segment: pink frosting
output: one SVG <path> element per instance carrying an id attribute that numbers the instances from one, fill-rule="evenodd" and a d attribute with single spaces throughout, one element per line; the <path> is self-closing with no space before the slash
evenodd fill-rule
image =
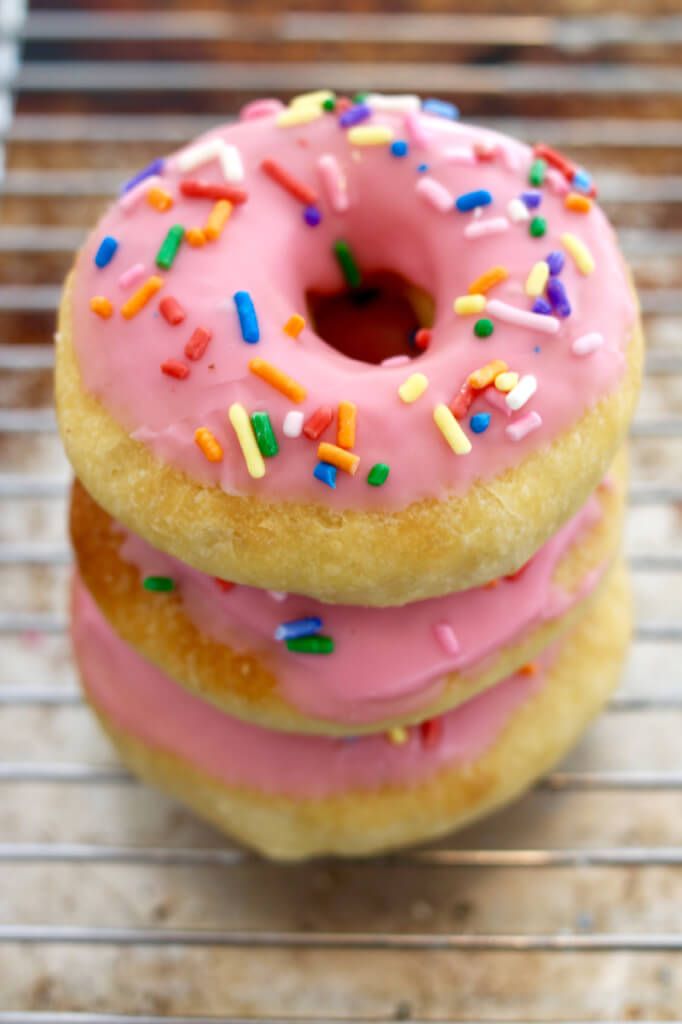
<path id="1" fill-rule="evenodd" d="M 338 507 L 399 509 L 418 499 L 465 492 L 475 480 L 493 478 L 554 438 L 619 383 L 635 314 L 623 263 L 610 225 L 596 205 L 586 216 L 564 208 L 564 197 L 554 187 L 544 188 L 539 211 L 549 225 L 545 237 L 531 237 L 527 221 L 508 218 L 507 203 L 526 189 L 532 150 L 513 139 L 423 113 L 411 115 L 377 111 L 363 126 L 390 126 L 396 139 L 422 138 L 403 159 L 392 155 L 388 145 L 354 146 L 333 113 L 294 127 L 277 127 L 277 110 L 260 105 L 245 121 L 217 128 L 203 139 L 223 139 L 239 149 L 249 201 L 235 207 L 219 239 L 196 249 L 184 241 L 169 272 L 156 271 L 155 256 L 170 225 L 202 226 L 211 210 L 211 200 L 183 198 L 178 183 L 188 177 L 225 184 L 217 158 L 183 176 L 174 160 L 167 161 L 159 184 L 174 197 L 173 209 L 161 214 L 142 197 L 127 213 L 119 201 L 108 211 L 79 253 L 73 300 L 74 338 L 84 384 L 133 437 L 149 445 L 156 456 L 199 481 L 238 495 L 255 494 L 266 500 L 303 500 Z M 295 341 L 282 328 L 294 312 L 305 316 L 305 290 L 337 291 L 344 285 L 331 247 L 339 238 L 348 241 L 364 271 L 392 270 L 430 292 L 437 302 L 430 347 L 414 364 L 430 380 L 428 389 L 414 404 L 401 403 L 397 391 L 410 369 L 397 365 L 371 365 L 350 359 L 331 348 L 308 327 Z M 596 271 L 583 277 L 569 253 L 561 277 L 574 311 L 552 336 L 495 318 L 495 334 L 484 341 L 473 335 L 474 316 L 456 316 L 452 303 L 481 274 L 499 263 L 509 270 L 509 278 L 491 289 L 490 297 L 527 311 L 535 301 L 525 294 L 525 280 L 534 264 L 561 246 L 565 231 L 580 237 L 594 257 Z M 433 422 L 434 406 L 451 401 L 470 372 L 493 359 L 503 359 L 513 371 L 537 377 L 537 392 L 511 419 L 536 413 L 542 425 L 515 441 L 506 431 L 508 415 L 494 408 L 487 432 L 477 435 L 462 421 L 474 447 L 467 456 L 454 456 Z M 304 386 L 308 395 L 300 407 L 307 416 L 320 406 L 352 400 L 358 408 L 357 452 L 361 467 L 355 477 L 340 472 L 335 492 L 313 477 L 318 443 L 282 435 L 282 422 L 293 403 L 247 370 L 247 362 L 255 355 L 271 362 Z M 280 443 L 280 454 L 267 460 L 265 477 L 251 479 L 226 413 L 233 402 L 269 412 Z M 121 274 L 138 263 L 165 279 L 164 289 L 131 321 L 122 318 Z M 263 157 L 271 157 L 317 193 L 321 223 L 313 228 L 303 221 L 303 204 L 261 171 Z M 417 189 L 421 163 L 427 163 L 431 194 L 458 196 L 481 188 L 494 198 L 481 215 L 439 209 Z M 183 381 L 160 373 L 161 362 L 182 359 L 185 343 L 197 326 L 212 330 L 210 346 Z M 250 292 L 260 325 L 260 341 L 250 346 L 242 338 L 232 296 L 237 291 Z M 200 425 L 210 428 L 225 450 L 222 462 L 207 462 L 192 438 Z M 158 312 L 160 298 L 174 296 L 188 314 L 182 324 L 172 327 Z M 106 234 L 120 243 L 111 263 L 99 270 L 93 255 Z M 597 332 L 605 341 L 587 356 L 575 355 L 571 347 L 578 338 Z M 378 462 L 390 463 L 391 474 L 383 487 L 367 486 L 366 474 Z M 106 321 L 89 310 L 94 295 L 107 295 L 117 309 Z M 479 233 L 476 224 L 510 219 L 503 233 Z M 320 157 L 333 157 L 339 170 L 334 189 L 324 185 L 331 164 Z M 452 160 L 452 152 L 483 153 L 483 159 Z M 470 411 L 492 411 L 483 396 Z M 333 426 L 321 439 L 335 441 Z M 348 202 L 338 202 L 341 187 Z"/>
<path id="2" fill-rule="evenodd" d="M 440 768 L 473 762 L 494 742 L 515 710 L 542 685 L 550 655 L 545 655 L 539 672 L 534 676 L 513 676 L 441 718 L 438 742 L 425 743 L 419 728 L 410 729 L 407 741 L 398 747 L 379 734 L 350 740 L 279 733 L 239 721 L 187 693 L 121 641 L 106 622 L 83 585 L 76 580 L 73 598 L 72 636 L 84 683 L 92 702 L 121 729 L 153 747 L 172 753 L 209 775 L 233 786 L 246 786 L 265 793 L 313 797 L 413 783 L 432 775 Z"/>
<path id="3" fill-rule="evenodd" d="M 290 704 L 311 716 L 349 726 L 370 725 L 395 716 L 416 712 L 439 694 L 445 674 L 454 671 L 473 672 L 506 645 L 519 640 L 542 623 L 558 617 L 595 587 L 602 573 L 602 566 L 586 578 L 576 593 L 567 594 L 551 581 L 558 563 L 580 535 L 599 520 L 602 508 L 596 495 L 591 497 L 581 511 L 549 540 L 515 577 L 498 580 L 494 587 L 482 587 L 400 607 L 380 609 L 324 604 L 302 596 L 276 594 L 239 585 L 224 594 L 216 580 L 151 547 L 144 540 L 116 525 L 124 537 L 119 556 L 138 569 L 141 578 L 154 574 L 173 578 L 187 615 L 203 633 L 240 651 L 248 651 L 262 658 L 277 680 L 279 691 Z M 335 652 L 327 657 L 292 653 L 272 636 L 280 623 L 316 615 L 323 621 L 322 632 L 335 638 Z"/>

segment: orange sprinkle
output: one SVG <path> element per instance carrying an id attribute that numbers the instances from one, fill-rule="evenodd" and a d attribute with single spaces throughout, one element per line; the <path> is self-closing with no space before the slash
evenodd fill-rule
<path id="1" fill-rule="evenodd" d="M 221 446 L 213 434 L 208 428 L 200 427 L 195 431 L 194 440 L 208 461 L 213 462 L 221 462 L 224 454 Z"/>
<path id="2" fill-rule="evenodd" d="M 344 449 L 351 449 L 355 446 L 357 411 L 355 404 L 348 401 L 339 402 L 338 411 L 337 440 L 338 446 Z"/>
<path id="3" fill-rule="evenodd" d="M 484 589 L 491 590 L 495 589 L 499 586 L 500 580 L 496 578 L 490 581 L 484 585 Z"/>
<path id="4" fill-rule="evenodd" d="M 173 207 L 173 197 L 166 191 L 159 187 L 151 187 L 147 193 L 146 197 L 149 204 L 160 212 L 165 212 Z"/>
<path id="5" fill-rule="evenodd" d="M 505 372 L 508 368 L 506 362 L 499 360 L 495 360 L 479 368 L 468 376 L 467 383 L 475 390 L 481 390 L 487 387 L 494 382 L 495 378 L 501 373 Z"/>
<path id="6" fill-rule="evenodd" d="M 113 312 L 113 306 L 110 300 L 103 296 L 95 296 L 90 299 L 90 309 L 104 320 L 110 318 Z"/>
<path id="7" fill-rule="evenodd" d="M 206 234 L 202 228 L 193 227 L 186 230 L 185 234 L 185 238 L 190 245 L 194 247 L 201 247 L 207 242 Z"/>
<path id="8" fill-rule="evenodd" d="M 283 329 L 286 334 L 295 339 L 299 337 L 300 334 L 306 325 L 305 319 L 299 314 L 293 314 L 284 325 Z"/>
<path id="9" fill-rule="evenodd" d="M 211 211 L 203 230 L 206 239 L 213 242 L 219 238 L 228 219 L 232 211 L 232 204 L 229 200 L 221 199 L 216 202 Z"/>
<path id="10" fill-rule="evenodd" d="M 467 290 L 470 295 L 486 293 L 495 285 L 505 280 L 509 277 L 509 270 L 505 267 L 500 265 L 491 267 L 470 284 Z"/>
<path id="11" fill-rule="evenodd" d="M 593 204 L 591 199 L 587 196 L 574 192 L 570 192 L 565 197 L 564 204 L 567 209 L 578 213 L 587 214 L 591 209 Z"/>
<path id="12" fill-rule="evenodd" d="M 121 308 L 121 313 L 124 318 L 129 319 L 133 318 L 149 301 L 159 290 L 164 285 L 164 279 L 154 275 L 148 278 L 132 295 Z"/>
<path id="13" fill-rule="evenodd" d="M 327 442 L 321 442 L 318 448 L 318 459 L 335 466 L 339 469 L 352 475 L 356 473 L 360 460 L 359 456 Z"/>
<path id="14" fill-rule="evenodd" d="M 273 365 L 262 358 L 257 357 L 250 360 L 248 364 L 249 370 L 286 396 L 292 401 L 299 403 L 305 399 L 307 392 L 303 386 Z"/>
<path id="15" fill-rule="evenodd" d="M 533 676 L 537 674 L 538 670 L 537 664 L 533 662 L 530 662 L 523 665 L 519 670 L 519 675 L 529 676 Z"/>

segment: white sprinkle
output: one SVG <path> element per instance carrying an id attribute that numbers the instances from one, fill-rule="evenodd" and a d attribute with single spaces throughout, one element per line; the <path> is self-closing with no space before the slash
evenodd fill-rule
<path id="1" fill-rule="evenodd" d="M 575 355 L 584 356 L 591 354 L 604 344 L 604 337 L 598 332 L 592 332 L 575 339 L 572 345 L 572 351 Z"/>
<path id="2" fill-rule="evenodd" d="M 280 603 L 286 600 L 288 596 L 287 592 L 283 592 L 270 590 L 268 593 L 271 598 L 276 602 Z"/>
<path id="3" fill-rule="evenodd" d="M 464 230 L 465 237 L 470 238 L 476 238 L 504 232 L 510 227 L 509 222 L 505 216 L 483 220 L 468 223 Z"/>
<path id="4" fill-rule="evenodd" d="M 330 204 L 335 212 L 341 213 L 347 211 L 349 204 L 345 176 L 335 156 L 331 154 L 322 154 L 318 160 L 318 170 Z"/>
<path id="5" fill-rule="evenodd" d="M 548 334 L 555 334 L 559 329 L 560 323 L 558 319 L 554 317 L 518 308 L 498 300 L 493 299 L 488 301 L 486 309 L 491 316 L 514 325 L 524 327 Z"/>
<path id="6" fill-rule="evenodd" d="M 442 622 L 434 625 L 434 636 L 445 653 L 451 655 L 456 655 L 460 649 L 459 643 L 452 627 L 449 623 Z"/>
<path id="7" fill-rule="evenodd" d="M 144 179 L 121 196 L 119 200 L 119 208 L 126 214 L 132 212 L 150 189 L 162 185 L 162 179 L 157 174 Z"/>
<path id="8" fill-rule="evenodd" d="M 219 154 L 219 161 L 225 178 L 229 183 L 238 184 L 244 181 L 244 169 L 241 154 L 235 145 L 224 143 L 222 150 Z"/>
<path id="9" fill-rule="evenodd" d="M 405 113 L 404 122 L 406 132 L 411 142 L 418 148 L 428 148 L 431 141 L 431 134 L 426 128 L 422 117 L 419 112 L 413 111 Z"/>
<path id="10" fill-rule="evenodd" d="M 472 146 L 453 146 L 445 149 L 442 154 L 444 160 L 449 163 L 468 165 L 473 165 L 477 162 Z"/>
<path id="11" fill-rule="evenodd" d="M 222 139 L 215 137 L 195 145 L 186 150 L 175 157 L 174 161 L 179 171 L 184 173 L 193 170 L 202 165 L 210 161 L 219 157 L 222 151 L 224 144 Z"/>
<path id="12" fill-rule="evenodd" d="M 451 212 L 454 207 L 454 202 L 452 197 L 444 185 L 443 185 L 431 177 L 423 176 L 417 180 L 415 188 L 417 193 L 429 203 L 433 208 L 442 213 Z"/>
<path id="13" fill-rule="evenodd" d="M 412 94 L 403 94 L 389 95 L 381 93 L 371 93 L 362 101 L 374 111 L 407 113 L 420 111 L 421 103 L 419 96 Z"/>
<path id="14" fill-rule="evenodd" d="M 283 431 L 284 435 L 290 438 L 298 438 L 302 432 L 304 420 L 304 415 L 302 411 L 298 410 L 290 410 L 286 415 L 283 422 Z"/>
<path id="15" fill-rule="evenodd" d="M 392 357 L 388 357 L 380 363 L 381 366 L 389 368 L 402 366 L 410 363 L 411 359 L 409 355 L 400 354 Z"/>
<path id="16" fill-rule="evenodd" d="M 530 219 L 530 213 L 524 202 L 519 197 L 514 197 L 509 202 L 507 206 L 507 213 L 510 219 L 514 223 L 521 223 Z"/>
<path id="17" fill-rule="evenodd" d="M 506 396 L 506 403 L 511 410 L 516 411 L 523 407 L 530 398 L 537 391 L 537 380 L 535 376 L 531 375 L 523 375 L 516 385 Z"/>
<path id="18" fill-rule="evenodd" d="M 522 417 L 514 422 L 508 425 L 505 430 L 506 435 L 513 441 L 520 441 L 529 433 L 539 428 L 542 424 L 542 419 L 539 413 L 535 411 L 530 411 Z"/>

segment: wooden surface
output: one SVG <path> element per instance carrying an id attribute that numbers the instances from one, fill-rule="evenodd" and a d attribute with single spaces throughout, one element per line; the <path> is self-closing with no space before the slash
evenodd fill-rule
<path id="1" fill-rule="evenodd" d="M 26 27 L 25 60 L 16 79 L 16 116 L 9 130 L 0 224 L 0 965 L 0 1022 L 33 1020 L 37 1011 L 316 1020 L 576 1021 L 682 1020 L 682 482 L 682 72 L 680 3 L 629 2 L 626 16 L 612 3 L 429 3 L 325 4 L 192 4 L 153 3 L 37 3 Z M 417 89 L 454 98 L 468 117 L 559 145 L 594 171 L 641 287 L 650 347 L 649 369 L 633 441 L 633 491 L 626 543 L 634 564 L 640 630 L 621 692 L 569 762 L 519 804 L 436 848 L 380 862 L 277 868 L 242 854 L 176 806 L 128 779 L 79 700 L 64 628 L 68 557 L 63 523 L 67 469 L 50 414 L 53 311 L 62 275 L 83 232 L 126 174 L 263 91 L 289 92 L 312 84 L 354 89 L 367 86 Z M 102 20 L 115 5 L 119 18 Z"/>

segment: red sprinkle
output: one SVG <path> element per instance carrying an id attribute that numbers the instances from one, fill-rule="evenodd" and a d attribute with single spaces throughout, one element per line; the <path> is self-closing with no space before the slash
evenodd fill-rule
<path id="1" fill-rule="evenodd" d="M 480 142 L 476 142 L 473 147 L 476 158 L 480 161 L 491 161 L 495 159 L 497 155 L 497 148 L 495 144 L 491 142 L 482 143 Z"/>
<path id="2" fill-rule="evenodd" d="M 180 361 L 174 359 L 170 359 L 162 363 L 160 368 L 163 373 L 169 376 L 180 380 L 184 380 L 189 376 L 190 368 Z"/>
<path id="3" fill-rule="evenodd" d="M 173 326 L 180 324 L 186 318 L 186 313 L 184 309 L 174 297 L 170 296 L 166 296 L 159 302 L 159 311 L 167 322 Z"/>
<path id="4" fill-rule="evenodd" d="M 215 581 L 219 588 L 224 592 L 228 592 L 232 590 L 236 585 L 236 584 L 230 581 L 224 580 L 217 577 L 216 576 Z"/>
<path id="5" fill-rule="evenodd" d="M 317 440 L 332 422 L 334 414 L 332 406 L 322 406 L 313 412 L 303 426 L 303 432 L 306 437 L 312 440 Z"/>
<path id="6" fill-rule="evenodd" d="M 467 382 L 465 383 L 450 404 L 450 409 L 456 419 L 462 419 L 467 413 L 472 403 L 476 393 Z"/>
<path id="7" fill-rule="evenodd" d="M 354 105 L 352 101 L 349 97 L 343 96 L 338 96 L 336 102 L 335 109 L 335 113 L 339 114 L 343 113 L 348 110 Z"/>
<path id="8" fill-rule="evenodd" d="M 197 327 L 189 340 L 186 344 L 184 350 L 186 357 L 194 361 L 199 360 L 203 355 L 212 337 L 212 332 L 208 329 L 201 327 Z"/>
<path id="9" fill-rule="evenodd" d="M 428 349 L 431 342 L 431 330 L 427 328 L 420 328 L 416 333 L 414 337 L 414 342 L 417 348 L 425 352 Z"/>
<path id="10" fill-rule="evenodd" d="M 549 146 L 543 143 L 539 143 L 534 146 L 534 152 L 536 156 L 543 159 L 549 164 L 557 168 L 570 181 L 575 173 L 576 169 L 576 165 L 561 153 Z"/>
<path id="11" fill-rule="evenodd" d="M 224 184 L 204 182 L 198 179 L 186 179 L 180 182 L 180 193 L 186 197 L 193 198 L 208 199 L 214 201 L 225 199 L 236 205 L 245 203 L 248 198 L 248 192 L 241 188 Z"/>
<path id="12" fill-rule="evenodd" d="M 269 177 L 301 202 L 308 206 L 316 204 L 318 197 L 316 191 L 292 175 L 276 161 L 271 158 L 264 158 L 261 163 L 261 168 Z"/>
<path id="13" fill-rule="evenodd" d="M 519 579 L 525 572 L 529 566 L 532 560 L 532 558 L 525 563 L 514 573 L 508 575 L 503 578 L 510 581 L 515 581 Z"/>
<path id="14" fill-rule="evenodd" d="M 438 717 L 422 722 L 420 726 L 420 734 L 423 745 L 427 748 L 432 748 L 436 746 L 441 739 L 443 731 L 442 718 Z"/>

